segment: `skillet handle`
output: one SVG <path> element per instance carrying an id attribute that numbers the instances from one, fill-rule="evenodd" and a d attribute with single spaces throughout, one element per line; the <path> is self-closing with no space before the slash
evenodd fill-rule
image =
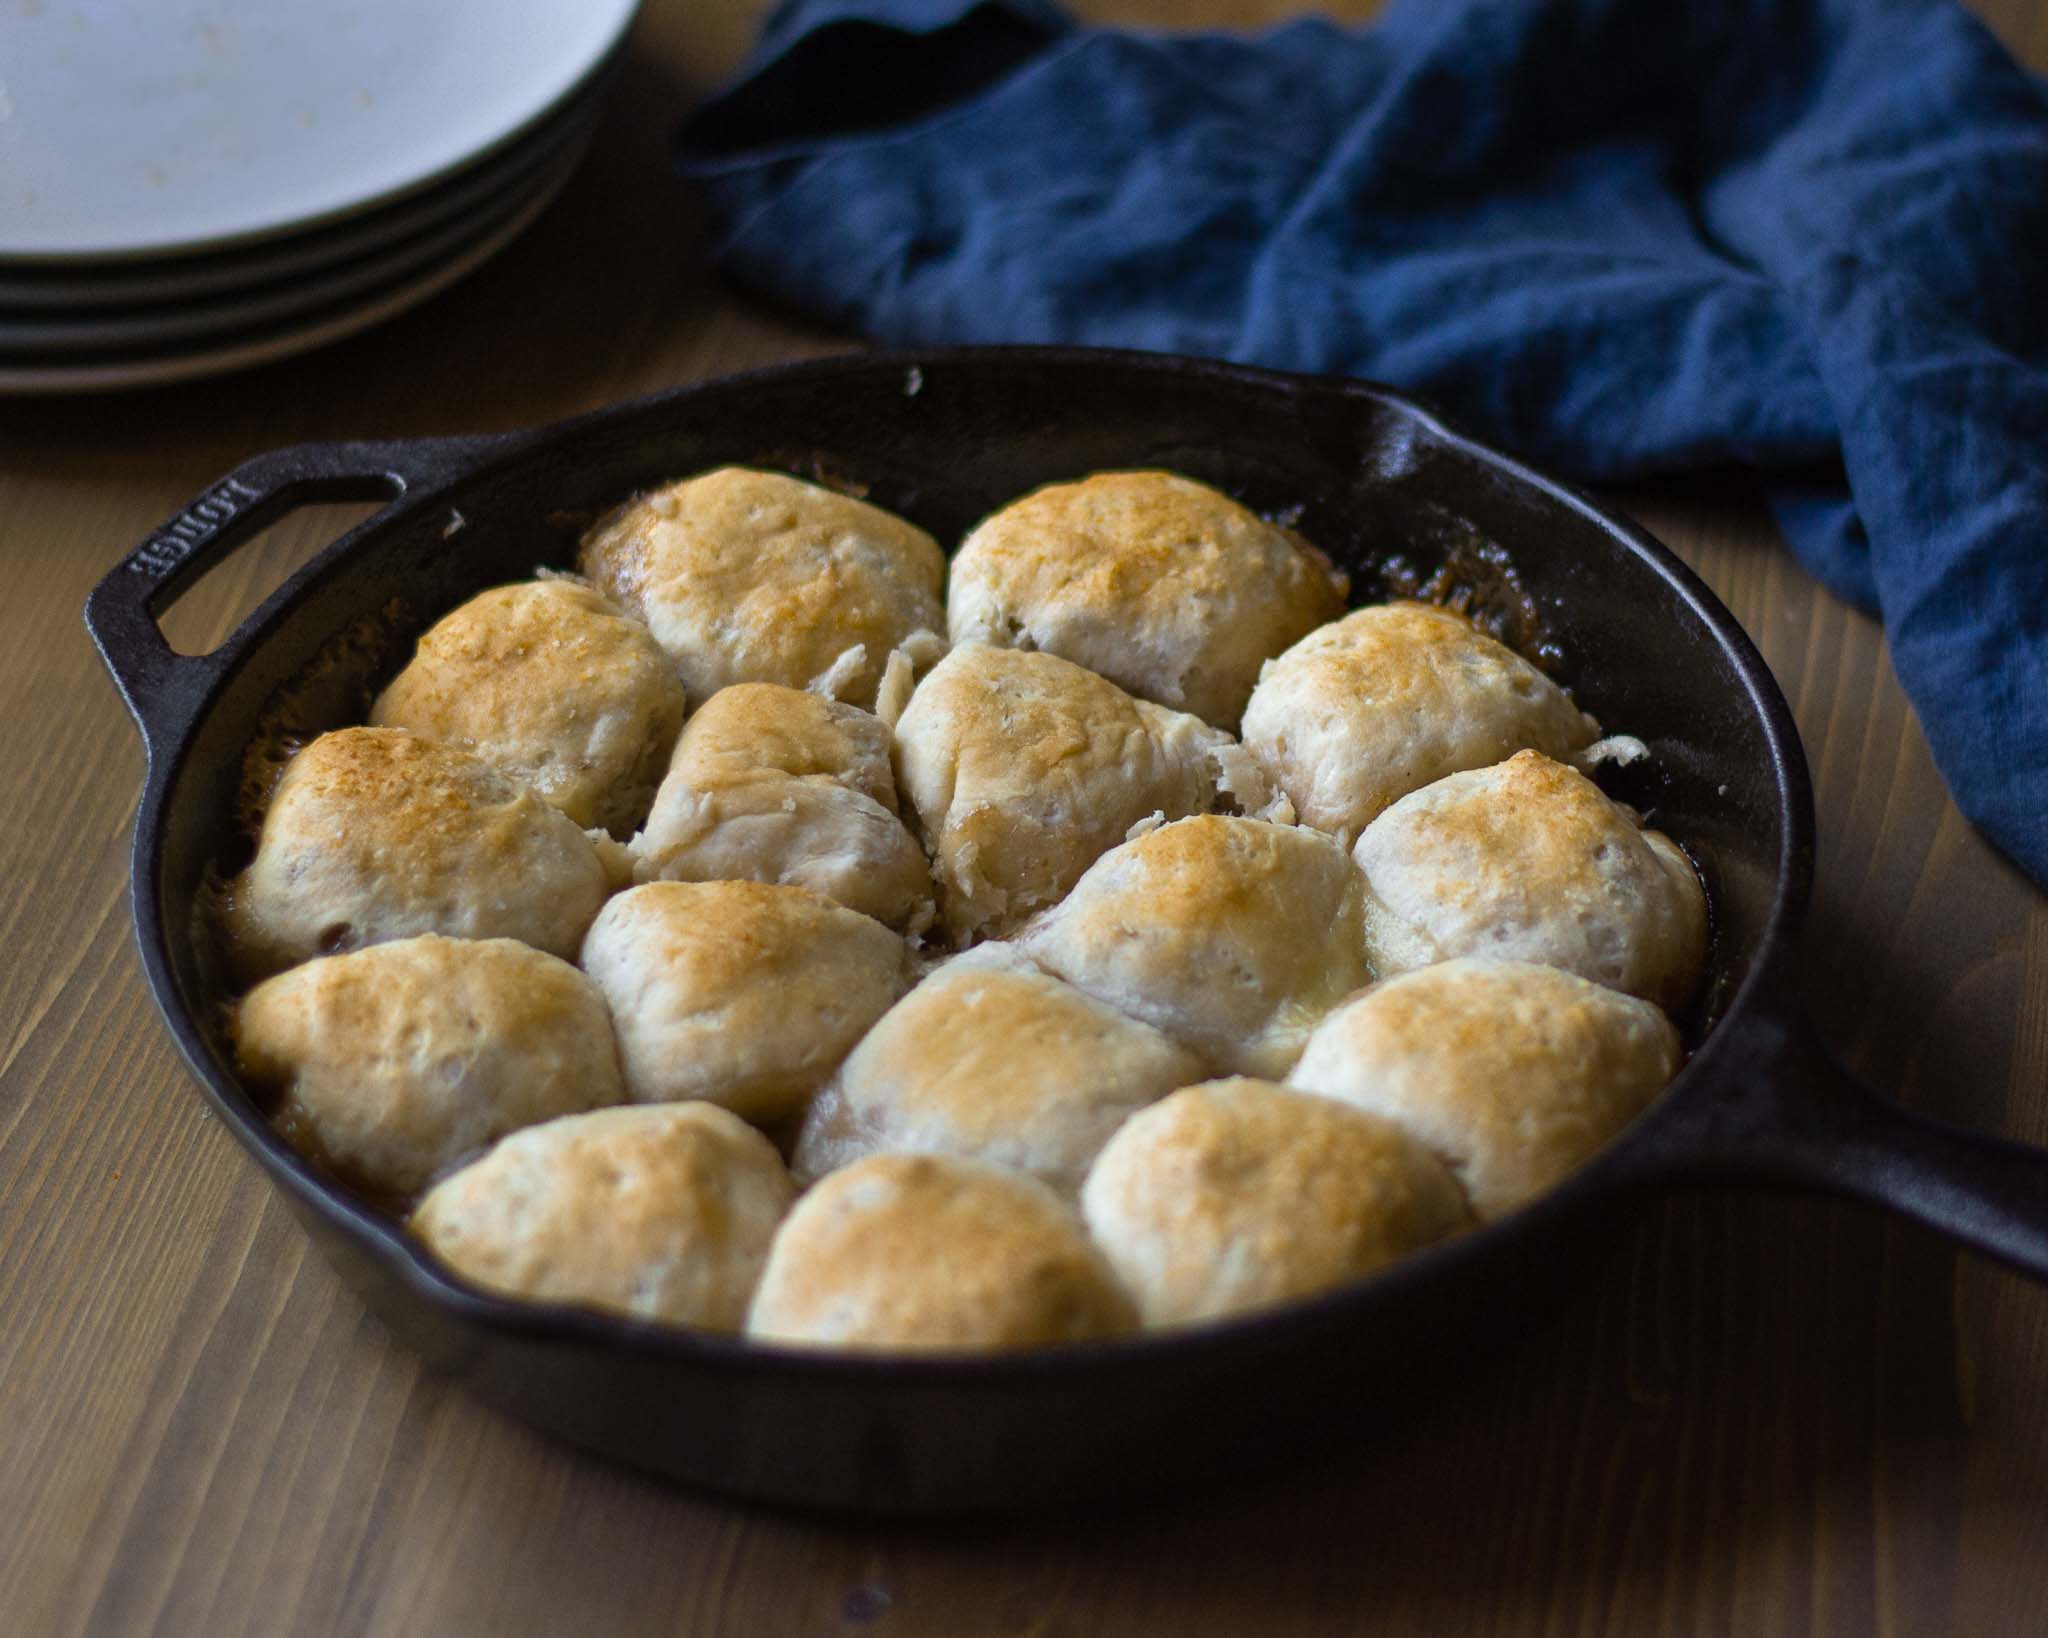
<path id="1" fill-rule="evenodd" d="M 1752 1024 L 1749 1058 L 1721 1080 L 1729 1095 L 1704 1107 L 1689 1131 L 1675 1134 L 1668 1173 L 1703 1181 L 1764 1181 L 1841 1195 L 1891 1210 L 2048 1284 L 2048 1151 L 1927 1119 L 1870 1090 L 1839 1063 L 1802 1012 Z"/>
<path id="2" fill-rule="evenodd" d="M 489 437 L 308 444 L 258 455 L 221 478 L 150 535 L 101 580 L 88 597 L 83 615 L 90 635 L 141 731 L 150 758 L 186 731 L 227 663 L 221 655 L 181 656 L 165 640 L 157 618 L 209 568 L 301 506 L 366 501 L 394 502 L 411 491 L 433 487 L 471 467 L 480 458 L 512 440 Z"/>

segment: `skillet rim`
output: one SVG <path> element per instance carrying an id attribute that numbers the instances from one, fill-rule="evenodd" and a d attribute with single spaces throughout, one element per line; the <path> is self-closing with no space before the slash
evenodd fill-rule
<path id="1" fill-rule="evenodd" d="M 153 1000 L 208 1103 L 275 1186 L 425 1303 L 482 1340 L 580 1347 L 797 1384 L 988 1389 L 1149 1367 L 1164 1354 L 1184 1360 L 1256 1352 L 1278 1333 L 1330 1328 L 1417 1282 L 1450 1281 L 1512 1238 L 1534 1238 L 1614 1197 L 1656 1186 L 1687 1139 L 1685 1111 L 1713 1097 L 1725 1071 L 1745 1068 L 1744 1035 L 1798 1010 L 1789 974 L 1811 886 L 1814 824 L 1810 775 L 1789 706 L 1748 633 L 1694 571 L 1637 523 L 1461 430 L 1425 401 L 1378 383 L 1135 350 L 1035 346 L 878 349 L 829 355 L 701 380 L 524 429 L 469 437 L 400 439 L 364 446 L 391 464 L 392 499 L 289 576 L 208 656 L 180 661 L 204 673 L 192 703 L 169 727 L 137 714 L 150 755 L 135 823 L 130 878 L 137 947 Z M 460 1283 L 394 1222 L 319 1175 L 277 1134 L 238 1079 L 219 1065 L 175 978 L 160 895 L 169 796 L 220 697 L 285 616 L 391 527 L 438 504 L 447 491 L 586 431 L 678 405 L 793 380 L 968 368 L 1139 372 L 1377 408 L 1512 487 L 1577 515 L 1664 582 L 1728 661 L 1768 749 L 1779 842 L 1771 901 L 1745 971 L 1704 1040 L 1648 1108 L 1586 1164 L 1530 1205 L 1405 1257 L 1385 1270 L 1311 1298 L 1194 1327 L 1004 1354 L 842 1352 L 765 1344 L 576 1307 L 498 1297 Z M 149 602 L 166 601 L 204 567 L 194 563 L 168 576 Z M 343 447 L 328 443 L 295 446 L 253 459 L 287 460 Z M 96 603 L 135 561 L 124 557 L 92 593 Z"/>

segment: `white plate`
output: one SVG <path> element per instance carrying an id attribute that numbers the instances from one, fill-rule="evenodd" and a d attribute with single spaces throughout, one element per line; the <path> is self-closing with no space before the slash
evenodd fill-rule
<path id="1" fill-rule="evenodd" d="M 446 181 L 388 205 L 354 214 L 329 227 L 267 239 L 242 250 L 133 262 L 70 264 L 11 264 L 0 258 L 0 313 L 17 322 L 43 316 L 78 318 L 102 309 L 199 300 L 235 294 L 284 279 L 324 274 L 327 269 L 378 251 L 463 215 L 522 179 L 534 179 L 565 147 L 585 140 L 600 111 L 602 85 L 587 88 L 537 126 L 484 161 L 464 168 Z"/>
<path id="2" fill-rule="evenodd" d="M 588 134 L 530 175 L 513 181 L 456 217 L 372 253 L 299 278 L 205 300 L 116 313 L 100 312 L 59 318 L 42 314 L 18 318 L 0 309 L 0 358 L 66 363 L 68 355 L 130 351 L 207 342 L 329 308 L 441 264 L 468 245 L 481 240 L 535 198 L 552 196 L 581 157 Z"/>
<path id="3" fill-rule="evenodd" d="M 496 254 L 540 215 L 569 174 L 566 167 L 558 180 L 485 237 L 452 258 L 392 287 L 375 290 L 359 301 L 278 328 L 242 336 L 216 347 L 70 365 L 21 364 L 0 356 L 0 394 L 68 394 L 165 384 L 249 367 L 304 352 L 368 328 L 430 298 Z"/>
<path id="4" fill-rule="evenodd" d="M 423 188 L 505 144 L 578 90 L 628 28 L 639 0 L 42 0 L 0 6 L 0 262 L 115 260 L 220 249 L 329 222 Z"/>

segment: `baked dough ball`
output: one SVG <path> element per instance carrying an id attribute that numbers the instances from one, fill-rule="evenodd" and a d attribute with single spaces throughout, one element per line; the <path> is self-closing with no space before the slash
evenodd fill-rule
<path id="1" fill-rule="evenodd" d="M 898 818 L 869 799 L 829 779 L 767 775 L 701 787 L 674 780 L 664 785 L 640 844 L 636 878 L 690 881 L 747 880 L 805 887 L 904 933 L 922 933 L 934 919 L 932 880 L 926 855 Z"/>
<path id="2" fill-rule="evenodd" d="M 280 1094 L 276 1124 L 293 1145 L 349 1183 L 383 1194 L 410 1195 L 506 1133 L 557 1116 L 622 1101 L 625 1095 L 609 1015 L 597 988 L 580 971 L 555 957 L 509 939 L 457 940 L 427 934 L 305 963 L 257 986 L 236 1008 L 231 1026 L 237 1057 L 249 1082 Z"/>
<path id="3" fill-rule="evenodd" d="M 1704 961 L 1707 905 L 1693 865 L 1667 836 L 1642 829 L 1630 811 L 1611 800 L 1587 777 L 1531 750 L 1492 767 L 1449 776 L 1400 800 L 1366 828 L 1353 853 L 1368 882 L 1367 947 L 1377 977 L 1457 956 L 1480 955 L 1552 965 L 1677 1012 L 1698 987 Z"/>
<path id="4" fill-rule="evenodd" d="M 1165 471 L 1108 472 L 1040 489 L 993 514 L 968 535 L 952 562 L 947 609 L 951 640 L 1040 649 L 1082 664 L 1138 696 L 1234 730 L 1264 661 L 1342 610 L 1345 584 L 1319 552 L 1212 488 Z"/>
<path id="5" fill-rule="evenodd" d="M 1292 1064 L 1314 1026 L 1338 1001 L 1366 982 L 1360 881 L 1343 849 L 1320 832 L 1236 817 L 1204 815 L 1162 825 L 1108 852 L 1090 868 L 1066 899 L 1020 934 L 1017 945 L 1040 965 L 1114 1008 L 1150 1024 L 1192 1049 L 1217 1070 L 1280 1077 Z"/>
<path id="6" fill-rule="evenodd" d="M 921 682 L 896 728 L 897 767 L 902 793 L 915 811 L 935 861 L 943 926 L 956 941 L 1007 933 L 1038 908 L 1060 899 L 1097 857 L 1123 839 L 1134 824 L 1156 813 L 1172 819 L 1208 808 L 1218 792 L 1219 751 L 1231 745 L 1228 736 L 1192 717 L 1134 698 L 1109 681 L 1054 655 L 973 644 L 955 649 Z"/>
<path id="7" fill-rule="evenodd" d="M 838 698 L 872 706 L 888 655 L 916 632 L 942 630 L 943 553 L 929 534 L 887 511 L 781 473 L 725 467 L 655 489 L 614 510 L 583 537 L 580 561 L 584 573 L 630 612 L 642 617 L 678 666 L 692 697 L 702 699 L 735 682 L 764 681 L 800 688 L 817 682 Z"/>
<path id="8" fill-rule="evenodd" d="M 1189 1087 L 1134 1115 L 1112 1138 L 1088 1175 L 1081 1200 L 1089 1230 L 1136 1301 L 1148 1329 L 1216 1319 L 1299 1299 L 1363 1276 L 1466 1225 L 1467 1212 L 1456 1183 L 1428 1150 L 1391 1121 L 1259 1080 L 1236 1078 Z"/>
<path id="9" fill-rule="evenodd" d="M 777 685 L 745 684 L 723 690 L 704 705 L 685 729 L 643 832 L 633 842 L 638 880 L 743 880 L 805 886 L 904 932 L 922 932 L 934 919 L 933 885 L 925 853 L 896 814 L 888 729 L 880 719 L 853 706 Z"/>
<path id="10" fill-rule="evenodd" d="M 500 586 L 474 597 L 428 629 L 411 661 L 374 702 L 369 721 L 460 743 L 520 784 L 529 785 L 581 826 L 625 834 L 643 819 L 683 720 L 687 703 L 681 678 L 645 626 L 625 616 L 594 589 L 564 578 Z"/>
<path id="11" fill-rule="evenodd" d="M 228 886 L 228 922 L 240 964 L 256 974 L 314 957 L 429 932 L 474 939 L 509 936 L 573 961 L 585 930 L 611 890 L 607 872 L 592 842 L 569 817 L 464 749 L 399 729 L 362 727 L 323 734 L 291 758 L 272 796 L 252 864 Z"/>
<path id="12" fill-rule="evenodd" d="M 431 1190 L 412 1217 L 409 1228 L 452 1271 L 487 1290 L 522 1299 L 580 1305 L 657 1321 L 731 1333 L 740 1327 L 775 1230 L 796 1192 L 772 1144 L 737 1117 L 702 1102 L 608 1109 L 563 1118 L 520 1132 Z"/>
<path id="13" fill-rule="evenodd" d="M 699 785 L 770 772 L 792 777 L 825 776 L 864 796 L 894 815 L 898 810 L 889 728 L 876 714 L 809 691 L 762 683 L 744 683 L 723 689 L 700 704 L 675 747 L 669 775 L 683 774 Z"/>
<path id="14" fill-rule="evenodd" d="M 794 1148 L 793 1168 L 800 1178 L 814 1178 L 868 1154 L 887 1151 L 933 1152 L 969 1156 L 1033 1174 L 1067 1197 L 1077 1192 L 1088 1165 L 1121 1121 L 1134 1110 L 1203 1075 L 1201 1063 L 1163 1035 L 1044 974 L 1009 946 L 991 943 L 948 962 L 927 977 L 872 1028 L 812 1104 Z"/>
<path id="15" fill-rule="evenodd" d="M 643 1104 L 703 1098 L 763 1124 L 798 1113 L 867 1029 L 909 987 L 908 953 L 902 941 L 879 923 L 803 888 L 739 881 L 658 883 L 633 888 L 610 901 L 589 931 L 581 963 L 602 991 L 615 1019 L 628 1095 Z"/>
<path id="16" fill-rule="evenodd" d="M 861 1160 L 829 1175 L 802 1197 L 777 1234 L 747 1321 L 748 1335 L 764 1341 L 871 1350 L 1004 1350 L 1098 1338 L 1128 1330 L 1133 1322 L 1129 1303 L 1071 1211 L 1040 1182 L 978 1161 L 930 1155 L 884 1154 Z"/>
<path id="17" fill-rule="evenodd" d="M 1350 843 L 1377 814 L 1401 797 L 1451 773 L 1489 766 L 1526 747 L 1560 758 L 1593 743 L 1599 727 L 1538 669 L 1452 611 L 1412 602 L 1362 608 L 1300 640 L 1266 668 L 1243 715 L 1243 741 L 1293 804 L 1299 820 Z"/>
<path id="18" fill-rule="evenodd" d="M 1403 974 L 1344 1004 L 1319 1026 L 1289 1078 L 1290 1084 L 1339 1099 L 1402 1125 L 1449 1165 L 1481 1220 L 1496 1218 L 1552 1187 L 1608 1142 L 1676 1072 L 1680 1054 L 1677 1033 L 1657 1007 L 1558 969 L 1516 961 L 1462 958 Z"/>

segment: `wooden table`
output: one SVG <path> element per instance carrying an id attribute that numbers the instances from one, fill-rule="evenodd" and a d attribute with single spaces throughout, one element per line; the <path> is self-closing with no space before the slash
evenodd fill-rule
<path id="1" fill-rule="evenodd" d="M 104 399 L 0 404 L 1 607 L 0 1044 L 0 1631 L 9 1634 L 715 1633 L 1034 1634 L 2041 1634 L 2048 1623 L 2048 1294 L 1871 1213 L 1794 1199 L 1708 1195 L 1671 1200 L 1594 1290 L 1501 1375 L 1373 1448 L 1238 1492 L 1117 1518 L 937 1528 L 821 1522 L 724 1505 L 598 1463 L 502 1419 L 424 1371 L 345 1291 L 195 1097 L 139 980 L 125 896 L 126 844 L 141 755 L 78 623 L 80 600 L 113 558 L 212 477 L 254 451 L 299 439 L 509 428 L 710 374 L 848 344 L 780 321 L 711 285 L 690 200 L 665 172 L 664 137 L 688 94 L 744 48 L 753 0 L 652 6 L 596 151 L 563 200 L 508 254 L 422 311 L 316 356 L 216 382 Z M 1957 817 L 1869 621 L 1820 592 L 1780 549 L 1747 488 L 1732 478 L 1621 497 L 1703 572 L 1757 638 L 1795 706 L 1817 779 L 1824 854 L 1813 938 L 1813 1004 L 1826 1032 L 1869 1079 L 1920 1109 L 2037 1142 L 2048 1141 L 2048 904 Z M 174 610 L 173 636 L 204 648 L 342 521 L 337 508 L 293 517 Z M 2048 62 L 2048 0 L 1983 0 L 1983 9 L 2036 67 Z M 1103 14 L 1239 20 L 1284 8 L 1235 0 L 1185 7 L 1128 0 Z"/>

